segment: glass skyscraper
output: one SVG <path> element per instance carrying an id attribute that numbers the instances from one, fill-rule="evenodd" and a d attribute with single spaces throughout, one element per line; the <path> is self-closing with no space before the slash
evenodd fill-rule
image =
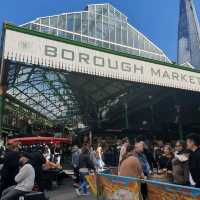
<path id="1" fill-rule="evenodd" d="M 200 30 L 198 18 L 196 13 L 195 6 L 193 0 L 180 0 L 180 14 L 178 32 L 178 54 L 177 59 L 179 64 L 187 64 L 187 63 L 191 64 L 194 68 L 196 68 L 200 69 Z"/>
<path id="2" fill-rule="evenodd" d="M 94 45 L 105 48 L 108 48 L 113 50 L 127 53 L 157 60 L 161 61 L 170 62 L 167 56 L 154 44 L 135 28 L 129 24 L 126 16 L 118 10 L 111 5 L 107 3 L 105 4 L 96 4 L 88 5 L 85 10 L 80 12 L 64 13 L 52 16 L 42 17 L 36 19 L 21 26 L 29 29 L 47 33 L 66 38 Z"/>

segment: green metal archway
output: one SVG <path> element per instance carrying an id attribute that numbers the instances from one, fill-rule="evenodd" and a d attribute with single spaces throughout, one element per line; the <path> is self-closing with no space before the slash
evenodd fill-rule
<path id="1" fill-rule="evenodd" d="M 75 126 L 79 123 L 91 126 L 108 117 L 107 113 L 110 113 L 110 119 L 105 119 L 117 124 L 119 120 L 124 120 L 124 113 L 127 113 L 125 117 L 126 123 L 125 127 L 128 128 L 127 116 L 137 112 L 142 109 L 151 107 L 165 101 L 167 98 L 175 99 L 181 99 L 186 94 L 186 96 L 195 96 L 195 107 L 199 107 L 200 75 L 199 71 L 169 63 L 162 62 L 118 52 L 89 45 L 38 32 L 33 31 L 18 27 L 8 24 L 4 24 L 2 41 L 1 56 L 0 95 L 0 130 L 2 133 L 2 127 L 6 117 L 5 108 L 9 110 L 9 105 L 15 103 L 19 109 L 20 106 L 34 115 L 27 115 L 34 120 L 40 119 L 47 123 L 63 122 L 67 124 L 72 124 Z M 182 104 L 187 105 L 191 104 L 188 100 Z M 119 108 L 120 103 L 127 106 Z"/>

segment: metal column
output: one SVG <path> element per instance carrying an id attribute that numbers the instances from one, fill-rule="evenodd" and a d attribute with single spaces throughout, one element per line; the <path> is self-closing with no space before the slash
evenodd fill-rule
<path id="1" fill-rule="evenodd" d="M 126 103 L 124 104 L 125 112 L 125 128 L 128 129 L 129 129 L 129 125 L 128 114 L 128 104 Z"/>
<path id="2" fill-rule="evenodd" d="M 5 99 L 5 90 L 6 92 L 5 87 L 1 86 L 0 87 L 0 136 L 2 136 L 3 130 L 3 119 L 4 113 Z"/>
<path id="3" fill-rule="evenodd" d="M 7 83 L 8 69 L 5 69 L 6 61 L 5 63 L 4 56 L 5 40 L 5 32 L 6 28 L 4 23 L 3 25 L 2 30 L 1 44 L 0 49 L 0 137 L 2 136 L 3 126 L 3 119 L 5 103 L 5 97 L 7 86 L 6 87 Z"/>

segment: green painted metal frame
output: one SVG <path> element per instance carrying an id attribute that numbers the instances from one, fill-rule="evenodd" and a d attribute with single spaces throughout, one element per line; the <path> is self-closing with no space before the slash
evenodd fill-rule
<path id="1" fill-rule="evenodd" d="M 0 91 L 1 89 L 0 94 L 0 136 L 2 136 L 3 126 L 4 109 L 5 105 L 5 92 L 7 91 L 3 91 L 5 86 L 3 82 L 4 67 L 5 65 L 3 54 L 4 56 L 4 44 L 5 46 L 4 41 L 5 33 L 4 24 L 3 27 L 1 38 L 0 55 Z"/>
<path id="2" fill-rule="evenodd" d="M 47 68 L 40 68 L 36 69 L 37 67 L 38 66 L 33 66 L 33 67 L 30 71 L 29 69 L 29 73 L 21 73 L 21 76 L 27 75 L 27 78 L 21 82 L 20 81 L 16 83 L 10 84 L 12 85 L 11 88 L 15 88 L 19 90 L 20 92 L 15 96 L 17 97 L 21 94 L 19 93 L 26 95 L 27 99 L 28 97 L 26 94 L 25 94 L 27 90 L 32 88 L 38 92 L 36 93 L 48 100 L 49 104 L 44 107 L 43 104 L 42 106 L 43 101 L 39 101 L 36 103 L 43 107 L 43 109 L 47 108 L 48 111 L 48 107 L 51 103 L 58 111 L 58 114 L 62 112 L 59 107 L 59 106 L 54 104 L 53 101 L 51 101 L 50 97 L 51 95 L 58 96 L 56 97 L 60 99 L 58 100 L 62 100 L 63 104 L 68 106 L 69 107 L 71 106 L 62 96 L 58 91 L 58 88 L 55 88 L 54 85 L 55 84 L 59 81 L 61 85 L 62 84 L 61 88 L 65 88 L 64 85 L 66 85 L 62 82 L 60 82 L 59 78 L 57 78 L 56 82 L 48 79 L 47 76 L 47 75 L 50 70 Z M 40 77 L 37 77 L 37 84 L 43 84 L 49 87 L 48 89 L 43 90 L 42 87 L 39 89 L 34 84 L 34 79 L 30 77 L 36 72 L 40 74 Z M 47 112 L 52 113 L 56 119 L 57 116 L 53 114 L 53 111 L 54 110 L 50 110 Z M 36 94 L 35 95 L 29 96 L 29 98 L 33 100 L 33 99 Z M 23 86 L 23 89 L 21 90 L 17 87 L 21 87 L 19 86 Z M 69 110 L 69 113 L 72 113 L 73 111 L 74 110 Z M 72 95 L 71 100 L 72 98 L 75 102 L 75 99 Z M 58 72 L 52 72 L 57 75 Z M 71 94 L 69 93 L 65 95 L 69 96 Z M 16 78 L 15 76 L 15 80 L 19 80 Z M 21 69 L 17 71 L 20 72 Z M 65 93 L 67 91 L 66 89 Z M 34 105 L 35 104 L 31 105 L 34 106 Z"/>
<path id="3" fill-rule="evenodd" d="M 6 97 L 4 98 L 11 100 L 12 102 L 17 104 L 32 112 L 33 113 L 34 113 L 39 116 L 40 116 L 45 119 L 51 123 L 52 123 L 54 122 L 50 120 L 46 117 L 48 116 L 43 115 L 39 112 L 33 108 L 29 106 L 26 104 L 25 104 L 22 102 L 13 97 L 13 96 L 6 94 Z"/>
<path id="4" fill-rule="evenodd" d="M 31 30 L 19 27 L 16 26 L 11 24 L 5 23 L 3 27 L 3 29 L 4 33 L 6 29 L 7 29 L 27 34 L 52 40 L 61 42 L 78 46 L 86 48 L 103 52 L 116 55 L 125 57 L 139 60 L 157 64 L 162 65 L 169 67 L 176 68 L 197 73 L 200 73 L 200 71 L 198 70 L 189 68 L 172 63 L 170 63 L 154 60 L 147 58 L 142 57 L 128 54 L 107 49 L 79 42 L 52 35 Z M 56 97 L 67 105 L 69 105 L 68 104 L 62 96 L 57 90 L 52 83 L 47 77 L 46 74 L 50 68 L 45 68 L 41 69 L 44 70 L 42 75 L 43 77 L 43 83 L 45 83 L 54 91 L 53 93 Z M 30 88 L 31 86 L 37 90 L 39 94 L 44 95 L 44 91 L 41 91 L 36 88 L 33 84 L 29 82 L 32 74 L 36 72 L 34 67 L 29 74 L 27 80 L 23 82 L 26 83 L 30 84 Z M 67 83 L 64 82 L 67 80 L 63 80 L 60 76 L 58 71 L 57 75 L 59 83 L 62 83 L 62 87 L 65 88 Z M 106 102 L 106 99 L 104 99 L 103 102 Z M 110 97 L 109 93 L 107 97 Z M 27 96 L 28 99 L 31 96 Z M 34 102 L 37 103 L 42 103 L 40 102 Z M 25 93 L 26 92 L 20 91 L 21 92 Z M 56 104 L 55 107 L 57 107 Z M 46 107 L 43 108 L 46 109 Z M 1 106 L 1 101 L 0 104 Z M 1 112 L 0 115 L 1 117 Z M 1 129 L 1 124 L 0 127 Z"/>
<path id="5" fill-rule="evenodd" d="M 4 113 L 5 101 L 5 97 L 2 93 L 2 95 L 0 95 L 0 137 L 2 135 L 3 125 L 3 119 Z"/>

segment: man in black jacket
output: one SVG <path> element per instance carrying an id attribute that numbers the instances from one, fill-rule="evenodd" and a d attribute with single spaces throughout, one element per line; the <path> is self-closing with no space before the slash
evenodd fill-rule
<path id="1" fill-rule="evenodd" d="M 90 160 L 90 155 L 89 150 L 87 146 L 89 145 L 85 144 L 82 149 L 81 152 L 79 159 L 79 164 L 80 180 L 80 188 L 77 188 L 76 191 L 77 195 L 88 195 L 88 191 L 87 186 L 86 177 L 89 173 L 90 170 L 95 170 L 95 167 L 91 159 Z M 83 193 L 82 194 L 80 193 L 81 189 Z"/>
<path id="2" fill-rule="evenodd" d="M 190 180 L 190 184 L 195 187 L 200 188 L 200 139 L 199 135 L 195 134 L 189 134 L 191 135 L 187 136 L 187 147 L 191 152 L 189 159 L 189 166 Z"/>
<path id="3" fill-rule="evenodd" d="M 16 184 L 14 179 L 17 174 L 19 170 L 19 149 L 18 144 L 14 144 L 9 146 L 7 152 L 6 150 L 3 164 L 3 167 L 1 171 L 1 178 L 0 193 L 0 197 L 2 192 L 2 191 L 7 188 L 11 186 Z"/>
<path id="4" fill-rule="evenodd" d="M 30 152 L 29 158 L 30 156 L 30 161 L 33 166 L 35 170 L 35 181 L 39 188 L 39 190 L 43 192 L 45 188 L 44 179 L 44 174 L 42 168 L 43 164 L 45 164 L 46 160 L 43 155 L 42 152 L 43 151 L 39 148 L 37 149 L 31 153 Z"/>

